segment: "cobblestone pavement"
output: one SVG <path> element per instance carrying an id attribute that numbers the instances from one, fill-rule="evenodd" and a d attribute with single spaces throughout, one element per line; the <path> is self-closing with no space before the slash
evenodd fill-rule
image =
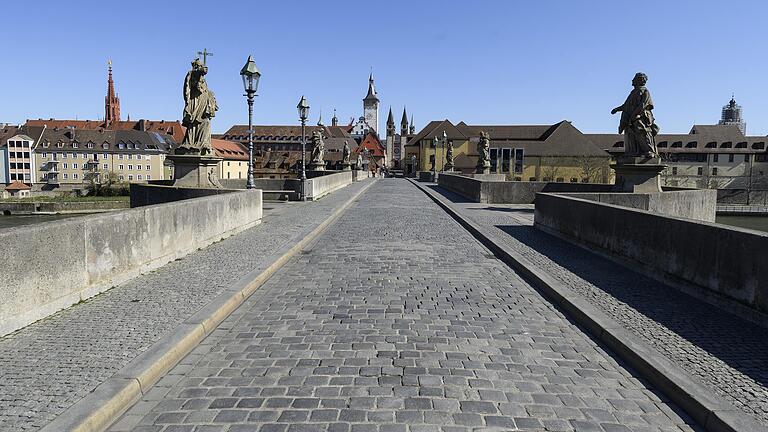
<path id="1" fill-rule="evenodd" d="M 112 431 L 218 431 L 449 432 L 529 430 L 578 431 L 666 431 L 693 430 L 680 415 L 567 319 L 410 183 L 401 179 L 384 179 L 375 184 L 323 234 L 309 252 L 294 257 L 114 425 Z"/>
<path id="2" fill-rule="evenodd" d="M 482 225 L 496 229 L 497 239 L 560 281 L 611 317 L 646 343 L 675 363 L 713 391 L 768 427 L 768 330 L 652 279 L 533 228 L 533 206 L 467 203 L 456 195 L 443 190 L 436 189 L 452 200 L 463 215 Z"/>
<path id="3" fill-rule="evenodd" d="M 79 400 L 220 293 L 228 286 L 254 269 L 268 265 L 263 258 L 283 244 L 296 242 L 292 239 L 303 227 L 318 225 L 366 183 L 362 182 L 342 189 L 317 202 L 309 203 L 264 203 L 265 213 L 261 224 L 139 277 L 0 339 L 0 431 L 37 430 Z"/>

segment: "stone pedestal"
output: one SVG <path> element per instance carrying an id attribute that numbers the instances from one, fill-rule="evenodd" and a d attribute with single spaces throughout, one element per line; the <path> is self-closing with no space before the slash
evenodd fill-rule
<path id="1" fill-rule="evenodd" d="M 660 174 L 667 166 L 660 163 L 660 158 L 636 157 L 619 157 L 616 164 L 610 165 L 616 172 L 615 191 L 619 192 L 642 193 L 653 193 L 662 192 L 660 180 Z"/>
<path id="2" fill-rule="evenodd" d="M 350 171 L 351 169 L 351 163 L 347 162 L 346 163 L 342 163 L 342 170 L 345 171 Z"/>
<path id="3" fill-rule="evenodd" d="M 309 170 L 314 171 L 325 171 L 325 163 L 321 161 L 311 161 L 309 165 Z"/>
<path id="4" fill-rule="evenodd" d="M 480 165 L 476 166 L 475 174 L 490 174 L 490 164 L 486 165 Z"/>
<path id="5" fill-rule="evenodd" d="M 222 158 L 210 156 L 190 155 L 178 155 L 170 154 L 166 158 L 172 162 L 174 166 L 174 182 L 173 186 L 195 188 L 223 188 L 219 181 L 219 169 L 218 165 Z"/>

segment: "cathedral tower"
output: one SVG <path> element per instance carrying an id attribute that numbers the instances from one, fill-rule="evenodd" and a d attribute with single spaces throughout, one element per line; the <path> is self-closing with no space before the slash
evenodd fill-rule
<path id="1" fill-rule="evenodd" d="M 115 92 L 112 74 L 112 65 L 111 60 L 108 63 L 108 87 L 107 94 L 105 98 L 105 125 L 108 129 L 113 123 L 120 121 L 120 101 Z"/>
<path id="2" fill-rule="evenodd" d="M 718 124 L 723 125 L 736 125 L 740 129 L 742 133 L 746 135 L 746 124 L 742 118 L 742 110 L 741 106 L 736 103 L 734 96 L 732 96 L 730 102 L 722 108 L 721 119 Z"/>
<path id="3" fill-rule="evenodd" d="M 406 112 L 406 108 L 404 107 L 402 116 L 401 121 L 401 126 L 400 133 L 402 136 L 407 135 L 409 131 L 407 114 Z"/>
<path id="4" fill-rule="evenodd" d="M 378 136 L 378 129 L 379 125 L 378 118 L 379 100 L 374 85 L 374 80 L 371 73 L 369 77 L 369 84 L 367 96 L 363 100 L 363 107 L 364 111 L 363 116 L 366 123 L 372 128 L 374 133 Z"/>
<path id="5" fill-rule="evenodd" d="M 392 111 L 390 105 L 386 126 L 386 136 L 388 137 L 392 137 L 396 134 L 395 123 L 394 123 Z"/>

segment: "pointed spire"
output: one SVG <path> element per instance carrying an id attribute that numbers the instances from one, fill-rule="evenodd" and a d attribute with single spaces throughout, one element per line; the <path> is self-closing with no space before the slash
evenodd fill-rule
<path id="1" fill-rule="evenodd" d="M 390 105 L 387 121 L 387 125 L 394 125 L 393 115 L 391 106 Z"/>
<path id="2" fill-rule="evenodd" d="M 379 101 L 375 88 L 374 84 L 374 80 L 371 72 L 369 76 L 369 83 L 368 92 L 364 100 L 365 101 L 373 100 L 374 101 Z"/>
<path id="3" fill-rule="evenodd" d="M 319 116 L 318 123 L 317 121 L 317 126 L 325 128 L 322 120 L 322 111 L 321 109 Z"/>
<path id="4" fill-rule="evenodd" d="M 405 125 L 407 128 L 408 122 L 407 114 L 406 110 L 406 107 L 404 106 L 401 122 L 401 125 Z"/>
<path id="5" fill-rule="evenodd" d="M 108 127 L 115 122 L 120 122 L 120 102 L 115 91 L 112 73 L 112 63 L 110 59 L 108 62 L 108 87 L 107 94 L 105 98 L 105 125 Z"/>
<path id="6" fill-rule="evenodd" d="M 411 114 L 410 125 L 409 131 L 408 131 L 410 135 L 414 135 L 415 133 L 415 124 L 413 118 L 413 114 Z"/>

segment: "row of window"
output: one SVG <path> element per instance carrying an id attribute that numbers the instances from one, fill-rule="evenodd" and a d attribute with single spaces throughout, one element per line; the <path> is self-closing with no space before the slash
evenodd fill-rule
<path id="1" fill-rule="evenodd" d="M 31 178 L 30 174 L 28 173 L 10 173 L 10 179 L 13 180 L 18 180 L 28 182 Z"/>
<path id="2" fill-rule="evenodd" d="M 128 170 L 133 170 L 135 166 L 135 170 L 142 170 L 142 165 L 134 165 L 130 164 L 126 166 L 128 166 Z M 79 169 L 78 163 L 72 163 L 71 166 L 72 169 Z M 109 170 L 109 164 L 105 163 L 102 166 L 104 170 Z M 125 170 L 125 165 L 119 163 L 118 168 L 120 170 Z M 64 169 L 68 169 L 68 164 L 63 162 L 62 167 Z M 151 170 L 151 166 L 146 164 L 145 168 L 147 171 Z M 83 164 L 83 168 L 87 168 L 87 164 Z M 25 164 L 28 169 L 30 164 Z"/>
<path id="3" fill-rule="evenodd" d="M 708 153 L 661 153 L 662 160 L 669 162 L 707 162 L 708 157 Z M 727 159 L 729 163 L 739 162 L 743 161 L 748 163 L 750 159 L 750 154 L 736 155 L 738 154 L 727 154 Z M 720 162 L 720 154 L 711 154 L 711 162 Z M 760 156 L 766 156 L 764 155 L 756 155 L 758 161 L 760 160 Z M 726 154 L 722 155 L 726 157 Z"/>
<path id="4" fill-rule="evenodd" d="M 145 176 L 140 174 L 136 176 L 136 180 L 151 180 L 151 175 L 147 175 Z M 48 173 L 48 179 L 56 179 L 58 174 L 53 173 Z M 63 173 L 62 176 L 64 180 L 68 180 L 71 176 L 67 173 Z M 75 180 L 79 179 L 78 173 L 72 173 L 71 178 Z M 134 181 L 134 175 L 128 175 L 128 181 Z M 125 177 L 126 176 L 120 175 L 118 177 L 119 181 L 124 181 Z M 26 179 L 29 179 L 29 175 L 25 174 Z"/>
<path id="5" fill-rule="evenodd" d="M 701 176 L 704 175 L 704 167 L 697 167 L 697 175 Z M 718 174 L 718 167 L 712 167 L 711 171 L 711 175 L 713 176 L 717 176 Z M 672 167 L 671 170 L 672 175 L 677 175 L 678 173 L 678 167 Z"/>
<path id="6" fill-rule="evenodd" d="M 117 145 L 117 149 L 141 149 L 140 145 L 129 143 L 122 143 L 122 142 Z M 86 143 L 84 148 L 88 148 L 91 149 L 95 147 L 93 142 Z M 105 150 L 110 148 L 110 144 L 104 142 L 100 147 Z M 50 148 L 50 143 L 45 140 L 42 144 L 42 148 Z M 56 147 L 60 148 L 64 148 L 65 143 L 60 141 L 56 143 Z M 72 148 L 79 148 L 79 142 L 71 142 Z M 23 141 L 27 144 L 26 147 L 29 147 L 29 141 Z M 10 146 L 11 141 L 9 141 Z"/>
<path id="7" fill-rule="evenodd" d="M 30 157 L 30 153 L 28 152 L 15 152 L 11 151 L 10 153 L 9 151 L 9 158 L 20 158 L 29 159 Z"/>
<path id="8" fill-rule="evenodd" d="M 51 157 L 56 160 L 60 154 L 61 159 L 68 159 L 68 153 L 51 153 Z M 137 160 L 151 160 L 151 155 L 144 155 L 138 154 L 135 155 Z M 133 159 L 134 154 L 118 154 L 118 159 L 124 159 L 124 157 L 130 160 Z M 42 158 L 48 158 L 48 153 L 44 152 L 40 154 Z M 71 153 L 70 157 L 76 160 L 78 153 Z M 108 159 L 110 155 L 109 153 L 103 153 L 103 159 Z M 82 158 L 87 159 L 90 155 L 86 153 L 82 153 Z M 93 152 L 92 156 L 94 160 L 98 160 L 98 154 L 94 153 Z M 29 153 L 25 153 L 28 157 Z"/>
<path id="9" fill-rule="evenodd" d="M 19 162 L 19 163 L 14 162 L 10 162 L 9 165 L 10 169 L 30 169 L 30 163 L 23 163 Z"/>
<path id="10" fill-rule="evenodd" d="M 9 140 L 8 143 L 8 147 L 13 147 L 30 148 L 31 142 L 29 141 L 25 141 Z"/>

